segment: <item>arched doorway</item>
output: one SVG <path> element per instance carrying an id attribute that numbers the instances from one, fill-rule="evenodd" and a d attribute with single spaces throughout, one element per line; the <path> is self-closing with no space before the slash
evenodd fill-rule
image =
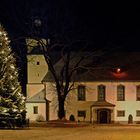
<path id="1" fill-rule="evenodd" d="M 98 110 L 97 111 L 97 117 L 98 123 L 105 124 L 112 122 L 111 121 L 111 110 L 107 109 L 100 109 Z"/>
<path id="2" fill-rule="evenodd" d="M 133 116 L 130 114 L 128 117 L 128 121 L 129 125 L 131 123 L 133 123 Z"/>

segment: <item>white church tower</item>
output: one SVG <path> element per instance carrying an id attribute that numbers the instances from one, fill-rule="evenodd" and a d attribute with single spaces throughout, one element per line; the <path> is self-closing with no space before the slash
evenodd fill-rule
<path id="1" fill-rule="evenodd" d="M 50 101 L 46 100 L 45 90 L 45 87 L 43 83 L 41 82 L 48 70 L 48 67 L 45 60 L 41 47 L 37 41 L 33 39 L 26 39 L 27 49 L 27 85 L 26 89 L 27 97 L 26 105 L 27 113 L 27 118 L 28 118 L 32 121 L 45 121 L 49 120 L 49 102 Z M 46 40 L 44 39 L 40 40 L 43 41 L 46 45 Z"/>

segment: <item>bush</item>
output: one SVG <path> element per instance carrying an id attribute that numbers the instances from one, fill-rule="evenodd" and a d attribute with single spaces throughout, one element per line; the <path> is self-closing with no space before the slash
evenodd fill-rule
<path id="1" fill-rule="evenodd" d="M 36 119 L 37 122 L 40 122 L 45 121 L 44 117 L 42 115 L 38 115 Z"/>

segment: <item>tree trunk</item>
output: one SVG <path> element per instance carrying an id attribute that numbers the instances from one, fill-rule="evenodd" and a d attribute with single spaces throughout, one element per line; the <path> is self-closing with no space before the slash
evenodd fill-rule
<path id="1" fill-rule="evenodd" d="M 61 97 L 59 99 L 59 105 L 58 116 L 60 120 L 61 118 L 61 120 L 65 118 L 65 114 L 64 105 L 65 100 Z"/>

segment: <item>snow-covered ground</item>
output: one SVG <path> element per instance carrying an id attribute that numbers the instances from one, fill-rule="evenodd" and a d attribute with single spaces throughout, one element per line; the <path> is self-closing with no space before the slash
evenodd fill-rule
<path id="1" fill-rule="evenodd" d="M 27 130 L 0 130 L 0 140 L 140 140 L 140 126 L 89 126 L 85 127 L 69 128 L 58 128 L 50 127 L 46 128 L 42 127 L 30 128 Z"/>

